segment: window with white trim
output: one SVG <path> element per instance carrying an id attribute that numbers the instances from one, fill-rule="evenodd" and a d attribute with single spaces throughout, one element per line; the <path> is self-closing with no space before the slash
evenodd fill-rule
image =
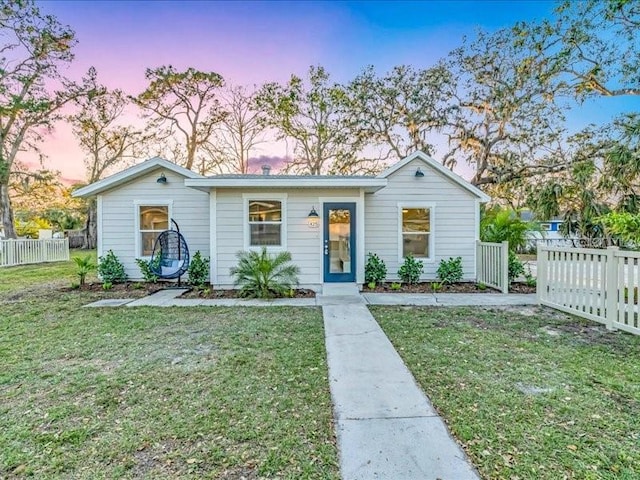
<path id="1" fill-rule="evenodd" d="M 138 255 L 142 257 L 148 257 L 152 255 L 154 244 L 159 234 L 169 228 L 169 205 L 138 205 L 138 242 L 139 248 Z"/>
<path id="2" fill-rule="evenodd" d="M 431 247 L 432 223 L 432 208 L 424 206 L 415 207 L 405 206 L 401 206 L 400 211 L 400 223 L 401 257 L 403 258 L 410 254 L 417 258 L 427 259 L 432 257 Z"/>
<path id="3" fill-rule="evenodd" d="M 248 237 L 248 247 L 279 247 L 283 246 L 282 235 L 283 237 L 283 201 L 274 199 L 252 199 L 248 198 L 248 224 L 249 228 Z"/>

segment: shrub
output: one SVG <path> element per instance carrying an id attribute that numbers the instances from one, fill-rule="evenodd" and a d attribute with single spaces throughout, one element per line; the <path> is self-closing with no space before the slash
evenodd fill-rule
<path id="1" fill-rule="evenodd" d="M 151 262 L 143 259 L 137 258 L 135 261 L 139 268 L 145 281 L 151 283 L 155 283 L 158 281 L 158 277 L 152 270 L 151 266 Z M 161 257 L 156 257 L 159 259 Z"/>
<path id="2" fill-rule="evenodd" d="M 442 289 L 443 284 L 442 283 L 434 282 L 432 284 L 431 282 L 431 287 L 434 292 L 436 292 Z"/>
<path id="3" fill-rule="evenodd" d="M 96 269 L 96 265 L 93 262 L 92 255 L 88 255 L 83 257 L 74 257 L 73 259 L 76 264 L 78 268 L 77 272 L 76 272 L 79 278 L 79 286 L 85 285 L 86 275 L 92 270 Z"/>
<path id="4" fill-rule="evenodd" d="M 268 254 L 264 246 L 260 251 L 241 251 L 237 253 L 238 265 L 230 269 L 231 275 L 235 277 L 233 285 L 241 287 L 240 295 L 245 297 L 258 298 L 272 298 L 276 296 L 283 296 L 298 283 L 299 268 L 291 263 L 291 254 L 286 251 L 272 255 Z"/>
<path id="5" fill-rule="evenodd" d="M 207 258 L 203 258 L 200 251 L 196 251 L 196 252 L 191 260 L 188 270 L 188 283 L 201 289 L 206 283 L 209 271 L 210 259 Z"/>
<path id="6" fill-rule="evenodd" d="M 112 283 L 108 282 L 104 282 L 102 285 L 103 290 L 108 290 L 112 289 L 113 285 Z"/>
<path id="7" fill-rule="evenodd" d="M 447 260 L 441 260 L 437 271 L 437 276 L 441 283 L 446 284 L 450 284 L 458 282 L 462 280 L 463 276 L 462 258 L 458 255 L 455 259 L 451 257 Z"/>
<path id="8" fill-rule="evenodd" d="M 476 284 L 477 288 L 477 289 L 483 291 L 487 289 L 487 285 L 485 283 L 481 282 L 480 282 Z"/>
<path id="9" fill-rule="evenodd" d="M 414 258 L 412 254 L 409 253 L 405 258 L 404 262 L 401 266 L 398 272 L 398 275 L 404 283 L 410 284 L 414 284 L 418 282 L 423 271 L 424 266 L 422 262 Z"/>
<path id="10" fill-rule="evenodd" d="M 374 253 L 368 253 L 366 262 L 365 267 L 365 281 L 367 284 L 374 283 L 374 287 L 369 288 L 375 288 L 375 284 L 382 283 L 386 277 L 387 273 L 387 268 L 383 260 L 382 260 Z"/>
<path id="11" fill-rule="evenodd" d="M 391 285 L 391 290 L 400 290 L 402 285 L 400 284 L 402 283 L 394 282 Z"/>
<path id="12" fill-rule="evenodd" d="M 536 278 L 532 274 L 530 266 L 529 267 L 528 265 L 527 270 L 524 274 L 526 279 L 525 282 L 527 286 L 532 287 L 536 287 L 537 283 L 537 282 Z"/>
<path id="13" fill-rule="evenodd" d="M 524 274 L 525 270 L 524 271 L 524 266 L 517 256 L 513 251 L 509 251 L 508 262 L 508 272 L 509 282 L 511 282 L 519 276 Z"/>
<path id="14" fill-rule="evenodd" d="M 125 272 L 124 267 L 112 250 L 109 250 L 105 256 L 99 257 L 99 261 L 97 269 L 99 275 L 103 282 L 116 283 L 121 283 L 127 281 L 127 276 Z"/>

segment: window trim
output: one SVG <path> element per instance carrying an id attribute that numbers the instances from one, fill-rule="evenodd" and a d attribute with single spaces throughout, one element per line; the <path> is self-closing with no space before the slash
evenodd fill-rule
<path id="1" fill-rule="evenodd" d="M 267 250 L 278 252 L 287 250 L 287 201 L 288 195 L 285 193 L 243 193 L 242 197 L 243 201 L 243 215 L 242 219 L 243 225 L 243 242 L 244 250 L 261 250 L 263 246 L 250 246 L 250 239 L 249 206 L 249 202 L 255 200 L 269 200 L 281 202 L 281 240 L 280 245 L 266 246 Z"/>
<path id="2" fill-rule="evenodd" d="M 428 244 L 429 256 L 427 257 L 415 257 L 416 259 L 425 263 L 435 263 L 435 252 L 434 248 L 435 242 L 435 215 L 436 203 L 421 202 L 398 202 L 397 209 L 398 227 L 397 225 L 398 245 L 398 260 L 399 264 L 403 263 L 405 259 L 403 255 L 403 250 L 402 211 L 404 208 L 409 209 L 415 209 L 419 208 L 429 210 L 430 227 Z"/>
<path id="3" fill-rule="evenodd" d="M 149 207 L 162 206 L 168 207 L 168 225 L 171 229 L 171 221 L 173 218 L 173 200 L 159 199 L 146 199 L 142 200 L 136 199 L 134 202 L 134 246 L 135 244 L 134 258 L 149 260 L 152 256 L 145 256 L 141 255 L 140 226 L 140 207 L 143 206 Z"/>

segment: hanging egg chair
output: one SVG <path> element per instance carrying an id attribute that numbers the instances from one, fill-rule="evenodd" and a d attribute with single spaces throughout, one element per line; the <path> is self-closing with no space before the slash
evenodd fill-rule
<path id="1" fill-rule="evenodd" d="M 161 232 L 155 241 L 150 262 L 151 271 L 160 279 L 178 279 L 178 285 L 180 285 L 180 277 L 186 273 L 188 269 L 190 260 L 189 250 L 184 236 L 180 233 L 178 224 L 172 219 L 171 221 L 172 229 Z"/>

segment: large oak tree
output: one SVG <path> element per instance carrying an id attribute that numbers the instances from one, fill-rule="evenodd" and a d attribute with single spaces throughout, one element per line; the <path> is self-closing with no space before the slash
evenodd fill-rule
<path id="1" fill-rule="evenodd" d="M 44 136 L 62 116 L 63 107 L 86 92 L 84 87 L 70 82 L 61 76 L 59 68 L 73 60 L 72 48 L 75 43 L 74 33 L 70 28 L 59 23 L 55 17 L 42 13 L 39 7 L 32 1 L 3 0 L 0 4 L 0 35 L 3 39 L 0 55 L 0 221 L 6 237 L 15 238 L 12 208 L 9 193 L 10 178 L 15 172 L 21 156 L 27 151 L 38 153 Z"/>

